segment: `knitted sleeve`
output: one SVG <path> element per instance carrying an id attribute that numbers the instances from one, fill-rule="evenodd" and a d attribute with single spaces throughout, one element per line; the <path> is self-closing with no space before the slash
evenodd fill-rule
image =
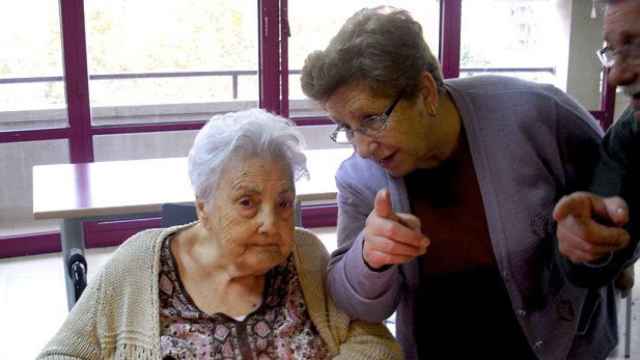
<path id="1" fill-rule="evenodd" d="M 101 298 L 103 276 L 101 272 L 88 286 L 84 291 L 82 295 L 70 312 L 67 318 L 60 329 L 45 347 L 36 359 L 58 360 L 83 359 L 87 360 L 94 359 L 101 359 L 100 347 L 97 332 L 97 325 L 98 299 Z"/>
<path id="2" fill-rule="evenodd" d="M 348 328 L 346 336 L 340 345 L 338 354 L 333 359 L 399 359 L 403 358 L 400 346 L 383 324 L 379 323 L 370 323 L 358 320 L 353 320 L 348 323 Z"/>
<path id="3" fill-rule="evenodd" d="M 402 359 L 402 352 L 400 346 L 382 323 L 371 323 L 350 318 L 347 314 L 337 308 L 334 301 L 328 294 L 326 286 L 326 269 L 329 258 L 329 254 L 316 236 L 309 232 L 299 229 L 296 233 L 296 245 L 295 250 L 297 270 L 310 316 L 321 336 L 336 359 Z"/>

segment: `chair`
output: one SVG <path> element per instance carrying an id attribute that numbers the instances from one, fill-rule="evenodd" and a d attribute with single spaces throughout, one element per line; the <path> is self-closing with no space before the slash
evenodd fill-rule
<path id="1" fill-rule="evenodd" d="M 83 251 L 77 248 L 72 248 L 69 253 L 69 256 L 66 263 L 67 267 L 68 275 L 71 279 L 74 287 L 74 298 L 73 305 L 78 301 L 87 285 L 87 270 L 88 268 L 86 260 L 83 254 Z"/>
<path id="2" fill-rule="evenodd" d="M 161 226 L 164 227 L 170 227 L 170 226 L 186 224 L 197 220 L 197 216 L 195 204 L 163 204 L 161 207 Z"/>

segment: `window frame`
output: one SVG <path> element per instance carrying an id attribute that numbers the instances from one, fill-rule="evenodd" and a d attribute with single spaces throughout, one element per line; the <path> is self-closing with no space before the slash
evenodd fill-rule
<path id="1" fill-rule="evenodd" d="M 68 126 L 63 128 L 8 131 L 0 132 L 0 143 L 68 139 L 70 163 L 94 162 L 93 137 L 98 135 L 144 133 L 200 129 L 206 121 L 155 123 L 151 124 L 107 125 L 94 126 L 91 122 L 91 106 L 90 102 L 84 8 L 84 0 L 59 0 L 64 75 L 68 121 Z M 257 0 L 258 12 L 259 106 L 284 117 L 289 117 L 288 18 L 288 0 Z M 462 0 L 440 0 L 439 57 L 445 78 L 457 78 L 460 72 L 461 20 Z M 0 236 L 0 241 L 6 246 L 0 247 L 0 258 L 60 250 L 59 231 L 6 237 Z M 591 112 L 605 129 L 613 122 L 615 98 L 615 89 L 607 85 L 605 71 L 602 91 L 601 108 Z M 308 207 L 306 212 L 310 214 L 323 213 L 321 217 L 310 223 L 328 226 L 335 225 L 335 206 L 324 207 Z M 332 124 L 331 120 L 322 116 L 310 117 L 293 117 L 293 121 L 300 126 Z M 111 244 L 99 238 L 95 243 Z"/>

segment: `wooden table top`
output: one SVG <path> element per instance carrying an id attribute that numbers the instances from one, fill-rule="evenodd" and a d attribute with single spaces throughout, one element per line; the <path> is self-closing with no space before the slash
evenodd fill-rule
<path id="1" fill-rule="evenodd" d="M 187 174 L 187 158 L 166 158 L 159 159 L 116 161 L 70 164 L 42 165 L 33 167 L 33 213 L 35 219 L 57 219 L 158 212 L 162 204 L 193 202 L 194 196 Z M 352 154 L 352 148 L 306 150 L 308 166 L 311 176 L 310 180 L 302 179 L 295 183 L 298 198 L 303 201 L 334 200 L 337 192 L 335 185 L 334 175 L 340 163 Z"/>

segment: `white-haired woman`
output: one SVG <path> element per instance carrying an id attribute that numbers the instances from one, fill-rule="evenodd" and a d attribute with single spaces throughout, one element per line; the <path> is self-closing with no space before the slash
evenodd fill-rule
<path id="1" fill-rule="evenodd" d="M 250 110 L 212 118 L 198 134 L 189 155 L 189 174 L 196 196 L 198 221 L 192 224 L 140 232 L 122 245 L 89 286 L 58 333 L 45 348 L 39 358 L 126 359 L 321 359 L 334 357 L 372 359 L 402 358 L 399 347 L 383 325 L 354 321 L 338 310 L 325 292 L 325 269 L 329 256 L 317 238 L 309 232 L 294 228 L 295 179 L 306 173 L 306 159 L 301 149 L 301 136 L 288 121 L 261 110 Z"/>

